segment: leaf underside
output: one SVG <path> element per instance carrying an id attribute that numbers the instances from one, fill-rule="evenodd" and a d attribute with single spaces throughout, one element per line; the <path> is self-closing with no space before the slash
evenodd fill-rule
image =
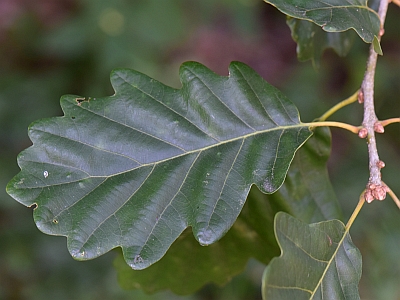
<path id="1" fill-rule="evenodd" d="M 66 236 L 68 249 L 75 259 L 92 259 L 116 247 L 121 246 L 126 261 L 133 269 L 143 269 L 160 259 L 171 245 L 186 228 L 191 226 L 196 239 L 203 245 L 209 245 L 221 238 L 232 225 L 241 211 L 253 183 L 265 193 L 274 193 L 282 184 L 295 152 L 312 134 L 300 121 L 296 107 L 276 89 L 268 84 L 249 67 L 237 62 L 230 64 L 230 77 L 219 76 L 200 64 L 191 62 L 182 65 L 180 72 L 182 89 L 172 89 L 136 71 L 124 69 L 113 71 L 110 79 L 116 94 L 102 98 L 85 98 L 69 95 L 60 98 L 64 116 L 37 121 L 30 125 L 29 135 L 34 145 L 22 152 L 17 159 L 22 171 L 7 185 L 7 192 L 17 200 L 27 206 L 35 205 L 34 219 L 39 229 L 48 234 Z"/>
<path id="2" fill-rule="evenodd" d="M 348 300 L 359 299 L 358 284 L 361 277 L 361 255 L 359 251 L 354 245 L 343 223 L 337 220 L 332 220 L 309 225 L 298 220 L 283 212 L 276 214 L 275 223 L 275 233 L 282 252 L 281 257 L 273 259 L 266 269 L 263 276 L 263 299 L 344 299 Z"/>
<path id="3" fill-rule="evenodd" d="M 352 46 L 355 34 L 353 31 L 339 32 L 329 32 L 323 31 L 320 27 L 309 21 L 292 18 L 289 17 L 287 21 L 288 26 L 290 27 L 293 40 L 297 43 L 297 56 L 300 61 L 304 61 L 311 60 L 315 68 L 319 68 L 320 60 L 325 49 L 332 48 L 340 57 L 346 56 Z"/>
<path id="4" fill-rule="evenodd" d="M 327 173 L 327 163 L 330 153 L 331 138 L 329 128 L 317 128 L 311 138 L 298 150 L 290 167 L 284 183 L 279 190 L 272 194 L 268 195 L 261 193 L 257 188 L 253 187 L 239 216 L 232 227 L 222 239 L 208 247 L 201 247 L 195 240 L 189 230 L 185 232 L 175 241 L 162 259 L 145 270 L 132 270 L 124 261 L 122 255 L 117 256 L 114 264 L 118 273 L 118 282 L 124 289 L 142 289 L 148 293 L 152 293 L 165 289 L 169 289 L 180 295 L 191 294 L 206 284 L 211 282 L 221 285 L 227 282 L 234 276 L 243 271 L 249 258 L 254 258 L 267 265 L 273 257 L 279 255 L 279 248 L 274 235 L 274 215 L 280 211 L 285 211 L 307 223 L 322 221 L 330 219 L 340 219 L 342 215 Z"/>
<path id="5" fill-rule="evenodd" d="M 329 0 L 321 1 L 299 0 L 263 0 L 272 5 L 285 14 L 293 18 L 311 21 L 319 26 L 324 30 L 328 32 L 342 32 L 350 29 L 354 29 L 364 42 L 370 43 L 374 42 L 379 34 L 380 26 L 380 22 L 378 14 L 372 9 L 367 6 L 367 0 Z"/>

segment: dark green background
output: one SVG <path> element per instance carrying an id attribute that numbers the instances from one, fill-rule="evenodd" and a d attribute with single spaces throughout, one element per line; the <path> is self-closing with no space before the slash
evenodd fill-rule
<path id="1" fill-rule="evenodd" d="M 331 51 L 325 52 L 319 71 L 314 70 L 310 62 L 301 63 L 296 60 L 296 45 L 291 39 L 284 15 L 260 0 L 137 0 L 133 1 L 67 0 L 10 1 L 1 0 L 0 5 L 0 171 L 0 250 L 0 299 L 182 299 L 168 292 L 148 296 L 139 291 L 124 291 L 118 285 L 112 263 L 116 255 L 115 251 L 89 262 L 75 262 L 67 252 L 65 238 L 44 235 L 33 225 L 32 210 L 16 202 L 4 192 L 6 184 L 19 170 L 16 161 L 17 154 L 31 144 L 27 136 L 27 127 L 32 121 L 45 117 L 62 115 L 58 100 L 62 94 L 76 94 L 95 97 L 113 94 L 109 80 L 110 70 L 120 67 L 133 68 L 175 87 L 179 87 L 178 70 L 181 63 L 188 60 L 199 61 L 221 75 L 226 75 L 230 61 L 239 60 L 251 66 L 269 82 L 281 89 L 298 107 L 303 121 L 311 121 L 337 102 L 353 93 L 360 85 L 364 71 L 368 47 L 357 39 L 353 48 L 346 58 L 340 58 Z M 363 255 L 363 275 L 360 286 L 361 299 L 399 299 L 400 264 L 399 260 L 400 238 L 400 214 L 391 199 L 381 202 L 375 202 L 364 207 L 351 232 L 354 241 Z M 347 219 L 355 206 L 368 178 L 367 157 L 365 141 L 339 129 L 333 129 L 333 152 L 330 162 L 330 173 L 337 193 Z M 384 119 L 400 115 L 400 52 L 399 23 L 400 8 L 390 4 L 382 47 L 385 55 L 379 58 L 376 82 L 376 102 L 378 118 Z M 245 273 L 236 278 L 226 287 L 207 286 L 197 294 L 183 299 L 260 299 L 260 283 L 263 266 L 255 261 L 251 261 Z M 378 137 L 378 149 L 387 166 L 382 173 L 384 181 L 400 194 L 399 174 L 400 166 L 400 126 L 396 124 L 387 127 L 385 135 Z M 359 125 L 362 119 L 362 106 L 354 104 L 335 115 L 333 119 Z"/>

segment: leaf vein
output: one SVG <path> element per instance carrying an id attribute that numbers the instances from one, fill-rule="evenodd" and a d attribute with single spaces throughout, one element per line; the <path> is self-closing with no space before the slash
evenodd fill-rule
<path id="1" fill-rule="evenodd" d="M 125 127 L 142 134 L 150 137 L 154 139 L 169 145 L 175 148 L 177 148 L 184 152 L 186 152 L 186 150 L 163 139 L 159 137 L 153 135 L 149 133 L 139 129 L 117 121 L 110 118 L 104 115 L 101 115 L 89 109 L 82 106 L 78 106 L 82 109 L 86 110 L 86 111 L 91 113 L 102 118 L 106 119 L 111 122 Z"/>
<path id="2" fill-rule="evenodd" d="M 86 143 L 80 140 L 78 140 L 65 136 L 58 135 L 44 130 L 38 129 L 34 129 L 37 131 L 45 133 L 53 136 L 58 137 L 80 144 L 93 148 L 97 150 L 102 151 L 108 153 L 126 158 L 133 161 L 142 166 L 143 164 L 133 158 L 120 153 L 114 152 L 107 149 L 101 148 L 97 146 Z M 86 173 L 88 173 L 84 171 L 82 169 L 81 171 Z"/>
<path id="3" fill-rule="evenodd" d="M 185 183 L 188 176 L 194 165 L 201 153 L 200 151 L 194 159 L 191 165 L 186 173 L 184 178 L 182 181 L 182 182 L 174 196 L 173 196 L 169 202 L 165 207 L 159 216 L 158 221 L 157 219 L 155 223 L 147 237 L 145 242 L 142 247 L 142 249 L 147 245 L 148 241 L 159 221 L 162 217 L 166 211 L 168 207 L 172 205 L 173 202 L 176 198 L 179 193 L 181 193 L 182 188 Z"/>
<path id="4" fill-rule="evenodd" d="M 71 203 L 70 204 L 70 205 L 65 207 L 57 213 L 54 217 L 55 218 L 59 216 L 65 211 L 67 211 L 84 198 L 91 194 L 95 189 L 91 189 L 91 190 L 87 192 L 84 196 L 79 199 L 76 199 L 76 201 Z M 100 186 L 106 182 L 107 178 L 103 178 L 105 179 L 97 185 L 96 188 L 100 187 Z"/>
<path id="5" fill-rule="evenodd" d="M 235 164 L 240 153 L 244 143 L 244 138 L 239 148 L 227 174 L 221 187 L 220 193 L 216 201 L 215 202 L 214 206 L 207 223 L 206 230 L 209 229 L 210 225 L 210 222 L 215 212 L 216 207 L 220 200 L 221 200 L 221 196 L 224 189 L 226 185 L 227 179 L 228 181 L 229 176 L 233 169 L 234 164 Z"/>
<path id="6" fill-rule="evenodd" d="M 146 95 L 158 103 L 162 105 L 168 109 L 184 119 L 189 123 L 194 126 L 199 130 L 209 137 L 219 142 L 220 141 L 216 138 L 210 135 L 211 134 L 207 132 L 202 129 L 184 116 L 162 102 L 155 98 L 155 97 L 136 86 L 129 82 L 124 78 L 123 78 L 119 75 L 120 78 L 129 85 Z"/>
<path id="7" fill-rule="evenodd" d="M 155 168 L 155 164 L 152 169 L 136 190 L 126 198 L 126 200 L 111 214 L 107 217 L 94 228 L 90 234 L 89 233 L 85 241 L 83 242 L 82 243 L 81 249 L 83 249 L 86 244 L 91 237 L 95 235 L 95 233 L 101 226 L 103 224 L 110 218 L 113 216 L 117 217 L 116 215 L 119 210 L 123 207 L 124 207 L 126 203 L 128 203 L 131 198 L 136 194 L 144 184 L 153 172 Z"/>
<path id="8" fill-rule="evenodd" d="M 202 83 L 215 98 L 231 112 L 236 118 L 249 128 L 254 131 L 256 131 L 256 129 L 255 129 L 246 122 L 238 115 L 223 101 L 221 99 L 218 95 L 215 94 L 211 87 L 209 87 L 207 83 L 200 78 L 201 77 L 197 74 L 191 69 L 190 72 L 194 75 L 195 75 L 198 80 Z"/>
<path id="9" fill-rule="evenodd" d="M 241 73 L 242 77 L 246 80 L 247 85 L 248 85 L 255 96 L 263 108 L 267 115 L 270 120 L 277 126 L 279 126 L 278 124 L 272 117 L 269 113 L 268 111 L 261 100 L 258 95 L 254 90 L 253 86 L 251 85 L 250 85 L 249 81 L 245 76 L 241 70 L 236 66 L 235 66 L 237 70 Z"/>
<path id="10" fill-rule="evenodd" d="M 277 289 L 295 290 L 299 290 L 304 291 L 308 293 L 312 294 L 312 291 L 307 289 L 294 286 L 280 286 L 269 284 L 265 284 L 265 286 L 267 286 Z"/>
<path id="11" fill-rule="evenodd" d="M 288 241 L 292 242 L 296 247 L 312 259 L 314 260 L 328 265 L 328 263 L 331 261 L 327 261 L 319 259 L 313 256 L 302 247 L 293 240 L 287 235 L 281 231 L 280 232 L 281 234 L 286 237 Z"/>

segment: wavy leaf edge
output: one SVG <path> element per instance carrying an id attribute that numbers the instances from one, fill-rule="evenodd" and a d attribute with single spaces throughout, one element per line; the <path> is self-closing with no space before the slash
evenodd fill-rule
<path id="1" fill-rule="evenodd" d="M 308 126 L 301 123 L 298 113 L 297 108 L 275 88 L 271 86 L 249 67 L 244 64 L 237 62 L 231 62 L 229 76 L 219 76 L 199 63 L 189 62 L 182 65 L 180 70 L 181 80 L 183 85 L 181 89 L 172 89 L 145 75 L 136 71 L 125 69 L 114 70 L 111 74 L 111 80 L 116 94 L 103 98 L 86 98 L 70 95 L 63 96 L 61 99 L 61 105 L 65 116 L 43 119 L 32 123 L 29 128 L 29 135 L 33 143 L 32 146 L 20 153 L 18 157 L 18 163 L 21 168 L 21 172 L 12 179 L 7 186 L 7 192 L 18 201 L 29 207 L 34 206 L 34 216 L 35 222 L 38 228 L 45 233 L 52 235 L 66 236 L 68 249 L 71 254 L 75 259 L 82 260 L 92 259 L 101 255 L 117 247 L 121 247 L 126 261 L 134 269 L 142 269 L 147 267 L 162 258 L 172 243 L 178 238 L 185 228 L 191 226 L 196 239 L 203 245 L 207 245 L 213 243 L 223 236 L 233 224 L 242 208 L 252 185 L 255 184 L 265 192 L 271 193 L 280 188 L 286 176 L 289 167 L 294 157 L 296 151 L 305 143 L 312 134 Z M 100 228 L 110 231 L 108 237 L 116 239 L 113 243 L 104 240 L 105 233 L 98 231 L 103 220 L 96 221 L 96 215 L 86 219 L 76 215 L 74 220 L 63 219 L 61 214 L 69 213 L 69 208 L 65 209 L 58 207 L 62 204 L 67 206 L 68 202 L 68 196 L 59 194 L 61 198 L 60 202 L 56 199 L 52 202 L 48 199 L 52 196 L 50 188 L 58 188 L 62 191 L 61 185 L 66 182 L 49 184 L 45 183 L 56 173 L 49 169 L 49 165 L 45 165 L 48 150 L 57 152 L 57 143 L 51 144 L 51 147 L 42 147 L 35 142 L 39 143 L 47 133 L 54 134 L 50 131 L 55 128 L 58 130 L 64 129 L 57 122 L 64 124 L 64 121 L 72 124 L 76 124 L 79 115 L 86 113 L 89 107 L 94 107 L 99 99 L 112 99 L 116 101 L 117 97 L 124 93 L 119 91 L 115 76 L 119 72 L 125 73 L 130 71 L 133 77 L 137 76 L 138 82 L 147 81 L 158 84 L 170 92 L 173 91 L 182 93 L 185 87 L 192 83 L 197 78 L 186 78 L 182 75 L 185 70 L 191 69 L 198 68 L 199 73 L 204 72 L 211 77 L 216 76 L 221 80 L 229 81 L 235 78 L 239 81 L 243 79 L 234 77 L 239 76 L 237 72 L 249 72 L 253 81 L 252 85 L 258 85 L 262 80 L 262 87 L 257 87 L 263 91 L 267 88 L 279 101 L 285 100 L 285 106 L 281 103 L 283 110 L 288 114 L 289 122 L 293 122 L 298 124 L 285 126 L 276 124 L 278 128 L 259 130 L 255 133 L 251 133 L 243 134 L 236 138 L 228 139 L 213 146 L 206 146 L 200 149 L 198 148 L 189 153 L 198 153 L 197 157 L 201 154 L 212 148 L 217 148 L 230 142 L 241 141 L 239 149 L 242 149 L 243 145 L 255 135 L 260 136 L 271 132 L 282 131 L 279 140 L 286 131 L 291 139 L 291 135 L 297 136 L 297 144 L 293 144 L 283 152 L 284 156 L 284 166 L 286 169 L 279 170 L 284 176 L 278 179 L 280 181 L 270 182 L 268 178 L 261 178 L 259 174 L 254 169 L 252 173 L 252 182 L 247 182 L 245 187 L 241 193 L 243 193 L 243 199 L 235 199 L 235 203 L 230 203 L 233 207 L 227 207 L 227 203 L 221 202 L 222 199 L 216 199 L 215 205 L 212 213 L 208 218 L 208 226 L 213 225 L 214 227 L 206 228 L 198 227 L 199 221 L 193 222 L 193 218 L 198 215 L 185 215 L 185 219 L 178 220 L 162 219 L 163 215 L 167 208 L 171 208 L 171 202 L 160 211 L 153 221 L 142 224 L 137 230 L 141 230 L 147 226 L 152 228 L 148 233 L 145 244 L 141 244 L 138 246 L 128 246 L 124 236 L 118 238 L 110 236 L 113 231 L 107 228 Z M 130 168 L 122 172 L 115 172 L 110 175 L 98 174 L 95 176 L 91 173 L 87 173 L 88 177 L 80 178 L 76 183 L 79 188 L 87 187 L 85 185 L 91 184 L 100 186 L 107 180 L 132 171 Z M 215 212 L 216 208 L 220 210 L 224 207 L 233 211 L 235 207 L 237 211 L 233 213 L 228 222 L 221 225 L 215 225 L 211 222 L 217 222 Z M 81 200 L 86 196 L 81 196 L 73 194 L 73 196 L 80 197 L 76 202 L 72 202 L 72 206 L 78 203 L 83 208 L 78 212 L 83 214 L 98 204 L 92 200 L 92 202 L 85 204 Z M 80 227 L 93 221 L 101 224 L 99 225 L 88 225 L 88 227 L 93 232 L 85 237 L 79 235 Z M 173 233 L 166 241 L 162 239 L 162 242 L 157 240 L 161 235 L 156 236 L 153 232 L 157 230 L 166 231 Z M 220 192 L 221 195 L 231 171 L 235 165 L 232 163 Z M 29 187 L 26 178 L 27 175 L 31 176 L 32 182 L 36 182 L 33 186 Z M 99 176 L 101 182 L 85 182 L 86 179 L 90 180 Z M 116 219 L 113 212 L 104 220 L 112 222 L 112 219 Z M 38 163 L 33 166 L 24 173 L 24 165 Z M 280 147 L 277 147 L 275 156 L 272 168 L 274 168 Z M 158 160 L 154 163 L 149 163 L 150 167 L 153 164 L 153 168 L 162 161 L 164 163 L 168 160 Z M 122 76 L 118 75 L 117 80 L 123 79 L 122 85 L 129 82 Z M 24 194 L 21 186 L 34 193 Z M 148 182 L 149 172 L 140 187 Z M 134 230 L 130 227 L 122 227 L 133 234 Z M 161 250 L 155 248 L 153 244 L 162 245 Z M 177 195 L 182 187 L 187 182 L 183 182 L 175 195 Z M 68 169 L 64 173 L 71 171 L 67 163 L 63 165 Z M 235 162 L 241 151 L 238 151 L 233 161 Z M 290 115 L 297 115 L 296 120 L 291 119 Z M 190 163 L 190 168 L 198 161 L 196 160 Z M 78 133 L 86 128 L 79 129 L 75 126 Z M 90 137 L 95 133 L 90 132 L 86 135 Z M 156 227 L 162 223 L 165 225 L 162 228 Z M 150 91 L 147 95 L 148 96 L 153 92 L 152 85 Z M 124 220 L 128 217 L 124 215 L 123 222 L 132 222 Z M 49 202 L 48 207 L 41 201 Z M 65 126 L 69 130 L 74 130 L 74 128 Z M 74 155 L 79 155 L 76 151 L 72 151 Z M 236 193 L 235 188 L 229 193 Z M 112 205 L 111 201 L 108 201 L 107 205 Z M 218 228 L 219 232 L 214 232 L 215 228 Z M 88 190 L 89 194 L 93 192 L 94 190 Z M 217 207 L 218 201 L 222 207 Z M 295 132 L 289 133 L 292 128 Z M 48 128 L 52 123 L 54 127 Z M 265 170 L 265 175 L 270 171 Z M 114 222 L 117 222 L 121 226 L 118 219 Z M 97 208 L 101 213 L 101 207 Z M 140 247 L 140 251 L 134 250 Z M 132 84 L 133 88 L 139 89 Z M 62 137 L 62 133 L 57 136 Z M 281 166 L 282 162 L 276 166 Z M 32 160 L 31 155 L 36 161 Z M 109 220 L 110 216 L 114 218 Z M 36 186 L 37 190 L 33 191 Z M 66 199 L 63 203 L 64 196 Z M 167 248 L 164 244 L 168 244 Z M 290 112 L 285 109 L 290 109 Z M 38 202 L 38 197 L 41 197 Z M 145 219 L 140 221 L 145 222 Z"/>
<path id="2" fill-rule="evenodd" d="M 380 54 L 379 49 L 380 48 L 378 39 L 380 28 L 380 20 L 379 16 L 376 11 L 371 8 L 367 6 L 367 1 L 365 1 L 364 5 L 341 5 L 336 6 L 325 3 L 329 8 L 322 8 L 320 9 L 346 9 L 350 8 L 355 9 L 358 13 L 358 10 L 365 10 L 369 15 L 370 20 L 376 19 L 371 23 L 372 27 L 364 30 L 363 26 L 349 25 L 342 28 L 328 25 L 328 22 L 317 21 L 316 18 L 306 17 L 305 15 L 309 9 L 303 8 L 289 4 L 290 3 L 281 4 L 282 0 L 263 0 L 267 3 L 275 7 L 284 14 L 290 17 L 309 21 L 321 27 L 324 31 L 329 32 L 343 32 L 351 29 L 355 31 L 364 42 L 369 43 L 373 43 L 375 48 L 376 52 Z M 313 0 L 308 2 L 314 2 Z"/>

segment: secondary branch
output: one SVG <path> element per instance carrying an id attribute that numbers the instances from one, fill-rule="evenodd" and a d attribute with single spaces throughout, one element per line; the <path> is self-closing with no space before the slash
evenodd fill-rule
<path id="1" fill-rule="evenodd" d="M 362 125 L 366 129 L 367 133 L 369 160 L 369 166 L 370 176 L 364 196 L 367 202 L 372 202 L 374 199 L 381 200 L 385 199 L 387 190 L 385 185 L 381 182 L 381 169 L 384 164 L 380 161 L 377 149 L 375 135 L 375 131 L 382 132 L 381 128 L 383 128 L 376 115 L 374 105 L 374 81 L 377 58 L 377 54 L 374 49 L 373 45 L 371 43 L 366 70 L 361 87 L 361 92 L 364 104 L 364 116 Z M 378 40 L 379 42 L 383 31 L 383 26 L 386 16 L 389 0 L 381 0 L 378 13 L 381 21 L 381 28 Z"/>

